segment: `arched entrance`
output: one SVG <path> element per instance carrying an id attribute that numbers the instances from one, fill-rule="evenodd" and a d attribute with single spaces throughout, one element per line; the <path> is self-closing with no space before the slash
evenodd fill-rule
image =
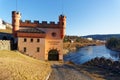
<path id="1" fill-rule="evenodd" d="M 57 50 L 55 49 L 53 49 L 49 51 L 48 54 L 48 60 L 53 61 L 58 61 L 59 59 L 59 54 Z"/>

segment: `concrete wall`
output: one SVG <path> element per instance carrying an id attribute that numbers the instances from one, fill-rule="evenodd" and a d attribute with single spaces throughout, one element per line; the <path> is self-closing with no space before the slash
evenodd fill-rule
<path id="1" fill-rule="evenodd" d="M 10 50 L 11 48 L 10 44 L 10 40 L 0 40 L 0 50 Z"/>

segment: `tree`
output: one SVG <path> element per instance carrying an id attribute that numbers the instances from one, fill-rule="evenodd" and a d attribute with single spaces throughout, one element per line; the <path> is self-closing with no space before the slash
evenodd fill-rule
<path id="1" fill-rule="evenodd" d="M 119 49 L 120 49 L 120 39 L 116 38 L 111 38 L 107 40 L 106 45 L 107 48 L 116 50 Z"/>

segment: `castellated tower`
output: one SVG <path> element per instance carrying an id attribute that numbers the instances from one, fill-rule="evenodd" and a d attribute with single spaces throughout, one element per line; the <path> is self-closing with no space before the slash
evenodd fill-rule
<path id="1" fill-rule="evenodd" d="M 20 12 L 12 11 L 12 23 L 13 29 L 12 30 L 14 31 L 12 31 L 15 38 L 17 36 L 16 31 L 19 30 L 20 23 L 20 19 L 21 17 Z"/>
<path id="2" fill-rule="evenodd" d="M 63 39 L 65 35 L 66 23 L 66 16 L 62 15 L 60 15 L 59 18 L 59 22 L 61 29 L 61 38 Z"/>
<path id="3" fill-rule="evenodd" d="M 62 15 L 59 16 L 59 20 L 58 23 L 56 23 L 52 21 L 48 23 L 46 22 L 48 21 L 42 21 L 40 24 L 40 22 L 35 20 L 34 22 L 31 22 L 31 20 L 26 20 L 24 21 L 20 20 L 21 16 L 22 15 L 18 12 L 14 11 L 12 13 L 12 22 L 13 30 L 13 34 L 16 40 L 17 46 L 18 51 L 19 51 L 24 54 L 28 54 L 27 55 L 32 57 L 38 59 L 42 60 L 59 61 L 63 60 L 63 39 L 65 35 L 66 23 L 66 16 Z"/>

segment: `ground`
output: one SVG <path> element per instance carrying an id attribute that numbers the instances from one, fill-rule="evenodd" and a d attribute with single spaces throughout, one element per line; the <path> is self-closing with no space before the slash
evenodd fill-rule
<path id="1" fill-rule="evenodd" d="M 49 80 L 120 80 L 120 76 L 119 76 L 120 74 L 115 73 L 104 69 L 93 66 L 80 65 L 68 64 L 69 63 L 65 64 L 67 63 L 64 64 L 60 63 L 60 64 L 55 62 L 56 63 L 51 63 L 52 67 L 52 72 L 50 77 Z"/>
<path id="2" fill-rule="evenodd" d="M 35 59 L 32 58 L 22 54 L 16 51 L 17 52 L 13 51 L 8 51 L 2 50 L 4 51 L 0 51 L 0 80 L 45 80 L 48 75 L 51 71 L 51 67 L 50 67 L 49 63 Z"/>
<path id="3" fill-rule="evenodd" d="M 24 55 L 16 51 L 8 51 L 2 50 L 4 51 L 0 51 L 0 80 L 120 80 L 120 73 L 116 73 L 109 70 L 104 69 L 93 66 L 80 65 L 76 65 L 70 62 L 60 62 L 54 61 L 46 62 L 34 59 L 30 57 Z M 45 79 L 47 78 L 50 73 L 49 79 Z M 51 68 L 50 66 L 51 64 Z M 52 67 L 52 71 L 51 69 Z"/>
<path id="4" fill-rule="evenodd" d="M 52 67 L 53 69 L 50 77 L 49 80 L 94 80 L 92 78 L 84 74 L 72 67 L 68 65 L 60 65 L 62 66 L 58 65 L 53 65 Z"/>

